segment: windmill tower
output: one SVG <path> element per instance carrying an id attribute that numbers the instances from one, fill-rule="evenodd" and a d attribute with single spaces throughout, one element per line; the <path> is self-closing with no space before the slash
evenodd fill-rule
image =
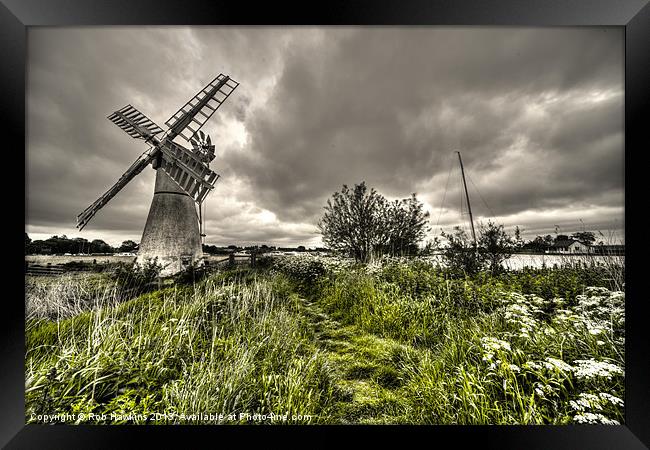
<path id="1" fill-rule="evenodd" d="M 199 130 L 240 84 L 225 75 L 220 74 L 176 112 L 165 124 L 169 130 L 164 131 L 146 116 L 131 105 L 125 106 L 107 117 L 132 137 L 143 140 L 150 146 L 129 168 L 110 189 L 77 216 L 77 226 L 81 231 L 96 213 L 127 184 L 150 164 L 157 173 L 153 197 L 136 260 L 137 265 L 156 258 L 163 267 L 160 275 L 167 276 L 180 272 L 192 264 L 196 266 L 202 264 L 202 229 L 201 206 L 219 176 L 209 168 L 209 164 L 215 157 L 214 147 L 209 136 Z M 192 145 L 191 150 L 175 141 L 177 137 Z M 197 217 L 197 204 L 200 213 Z"/>

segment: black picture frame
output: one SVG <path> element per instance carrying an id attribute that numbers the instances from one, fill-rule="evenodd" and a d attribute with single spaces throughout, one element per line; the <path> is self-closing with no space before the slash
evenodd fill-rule
<path id="1" fill-rule="evenodd" d="M 24 425 L 24 306 L 19 297 L 24 285 L 19 269 L 25 263 L 7 264 L 3 272 L 6 282 L 17 287 L 17 293 L 4 295 L 2 339 L 0 443 L 8 448 L 115 448 L 145 437 L 150 447 L 158 440 L 165 447 L 194 438 L 203 438 L 220 445 L 224 436 L 244 439 L 250 432 L 308 444 L 307 437 L 318 433 L 320 443 L 339 441 L 332 431 L 344 431 L 361 439 L 395 433 L 413 443 L 439 444 L 449 438 L 455 447 L 470 443 L 480 448 L 553 449 L 641 449 L 650 446 L 650 356 L 648 349 L 647 299 L 644 295 L 643 256 L 647 247 L 643 242 L 643 173 L 642 154 L 647 148 L 645 119 L 650 108 L 650 6 L 647 0 L 437 0 L 331 0 L 326 2 L 294 4 L 273 2 L 259 3 L 187 0 L 162 2 L 153 0 L 0 0 L 0 122 L 2 126 L 5 164 L 15 157 L 18 166 L 25 162 L 20 150 L 26 148 L 25 89 L 27 27 L 86 25 L 356 25 L 609 26 L 625 27 L 625 233 L 627 242 L 626 287 L 626 365 L 625 424 L 618 426 L 589 425 L 539 426 L 327 427 L 210 427 L 166 426 L 152 427 L 125 426 L 117 427 Z M 11 191 L 5 191 L 5 220 L 15 216 L 22 198 Z M 6 226 L 9 240 L 17 246 L 10 253 L 21 259 L 18 241 L 12 234 L 21 232 Z M 8 183 L 13 169 L 5 169 L 5 189 L 11 189 L 16 183 Z M 24 195 L 22 205 L 25 211 L 28 200 Z"/>

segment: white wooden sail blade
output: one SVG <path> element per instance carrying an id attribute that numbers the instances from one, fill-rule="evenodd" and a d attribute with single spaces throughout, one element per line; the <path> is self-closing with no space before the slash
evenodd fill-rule
<path id="1" fill-rule="evenodd" d="M 202 202 L 213 187 L 219 176 L 209 168 L 205 162 L 203 162 L 197 154 L 172 141 L 166 141 L 161 147 L 162 154 L 161 163 L 161 168 L 185 193 L 191 197 L 198 203 Z"/>
<path id="2" fill-rule="evenodd" d="M 116 111 L 107 117 L 110 120 L 132 137 L 138 139 L 148 140 L 164 132 L 161 128 L 145 115 L 129 104 L 126 106 Z"/>
<path id="3" fill-rule="evenodd" d="M 168 137 L 172 139 L 179 135 L 184 138 L 187 142 L 194 136 L 239 85 L 240 84 L 223 74 L 220 74 L 200 91 L 182 107 L 168 120 L 165 123 L 170 129 Z"/>

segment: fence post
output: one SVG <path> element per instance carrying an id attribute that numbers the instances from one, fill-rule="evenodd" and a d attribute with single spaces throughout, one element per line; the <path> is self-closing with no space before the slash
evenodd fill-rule
<path id="1" fill-rule="evenodd" d="M 230 253 L 229 255 L 229 259 L 228 263 L 230 267 L 234 266 L 235 262 L 235 258 L 234 253 Z"/>
<path id="2" fill-rule="evenodd" d="M 254 253 L 251 253 L 251 267 L 255 267 L 256 259 L 256 253 L 252 252 Z"/>

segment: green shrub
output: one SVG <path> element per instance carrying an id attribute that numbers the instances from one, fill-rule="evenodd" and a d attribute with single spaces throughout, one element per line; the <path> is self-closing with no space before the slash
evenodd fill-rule
<path id="1" fill-rule="evenodd" d="M 157 262 L 157 257 L 152 260 L 146 260 L 144 263 L 140 264 L 134 262 L 129 264 L 119 264 L 116 268 L 112 275 L 113 278 L 121 287 L 135 290 L 137 292 L 143 292 L 151 288 L 154 281 L 158 280 L 163 266 Z"/>

